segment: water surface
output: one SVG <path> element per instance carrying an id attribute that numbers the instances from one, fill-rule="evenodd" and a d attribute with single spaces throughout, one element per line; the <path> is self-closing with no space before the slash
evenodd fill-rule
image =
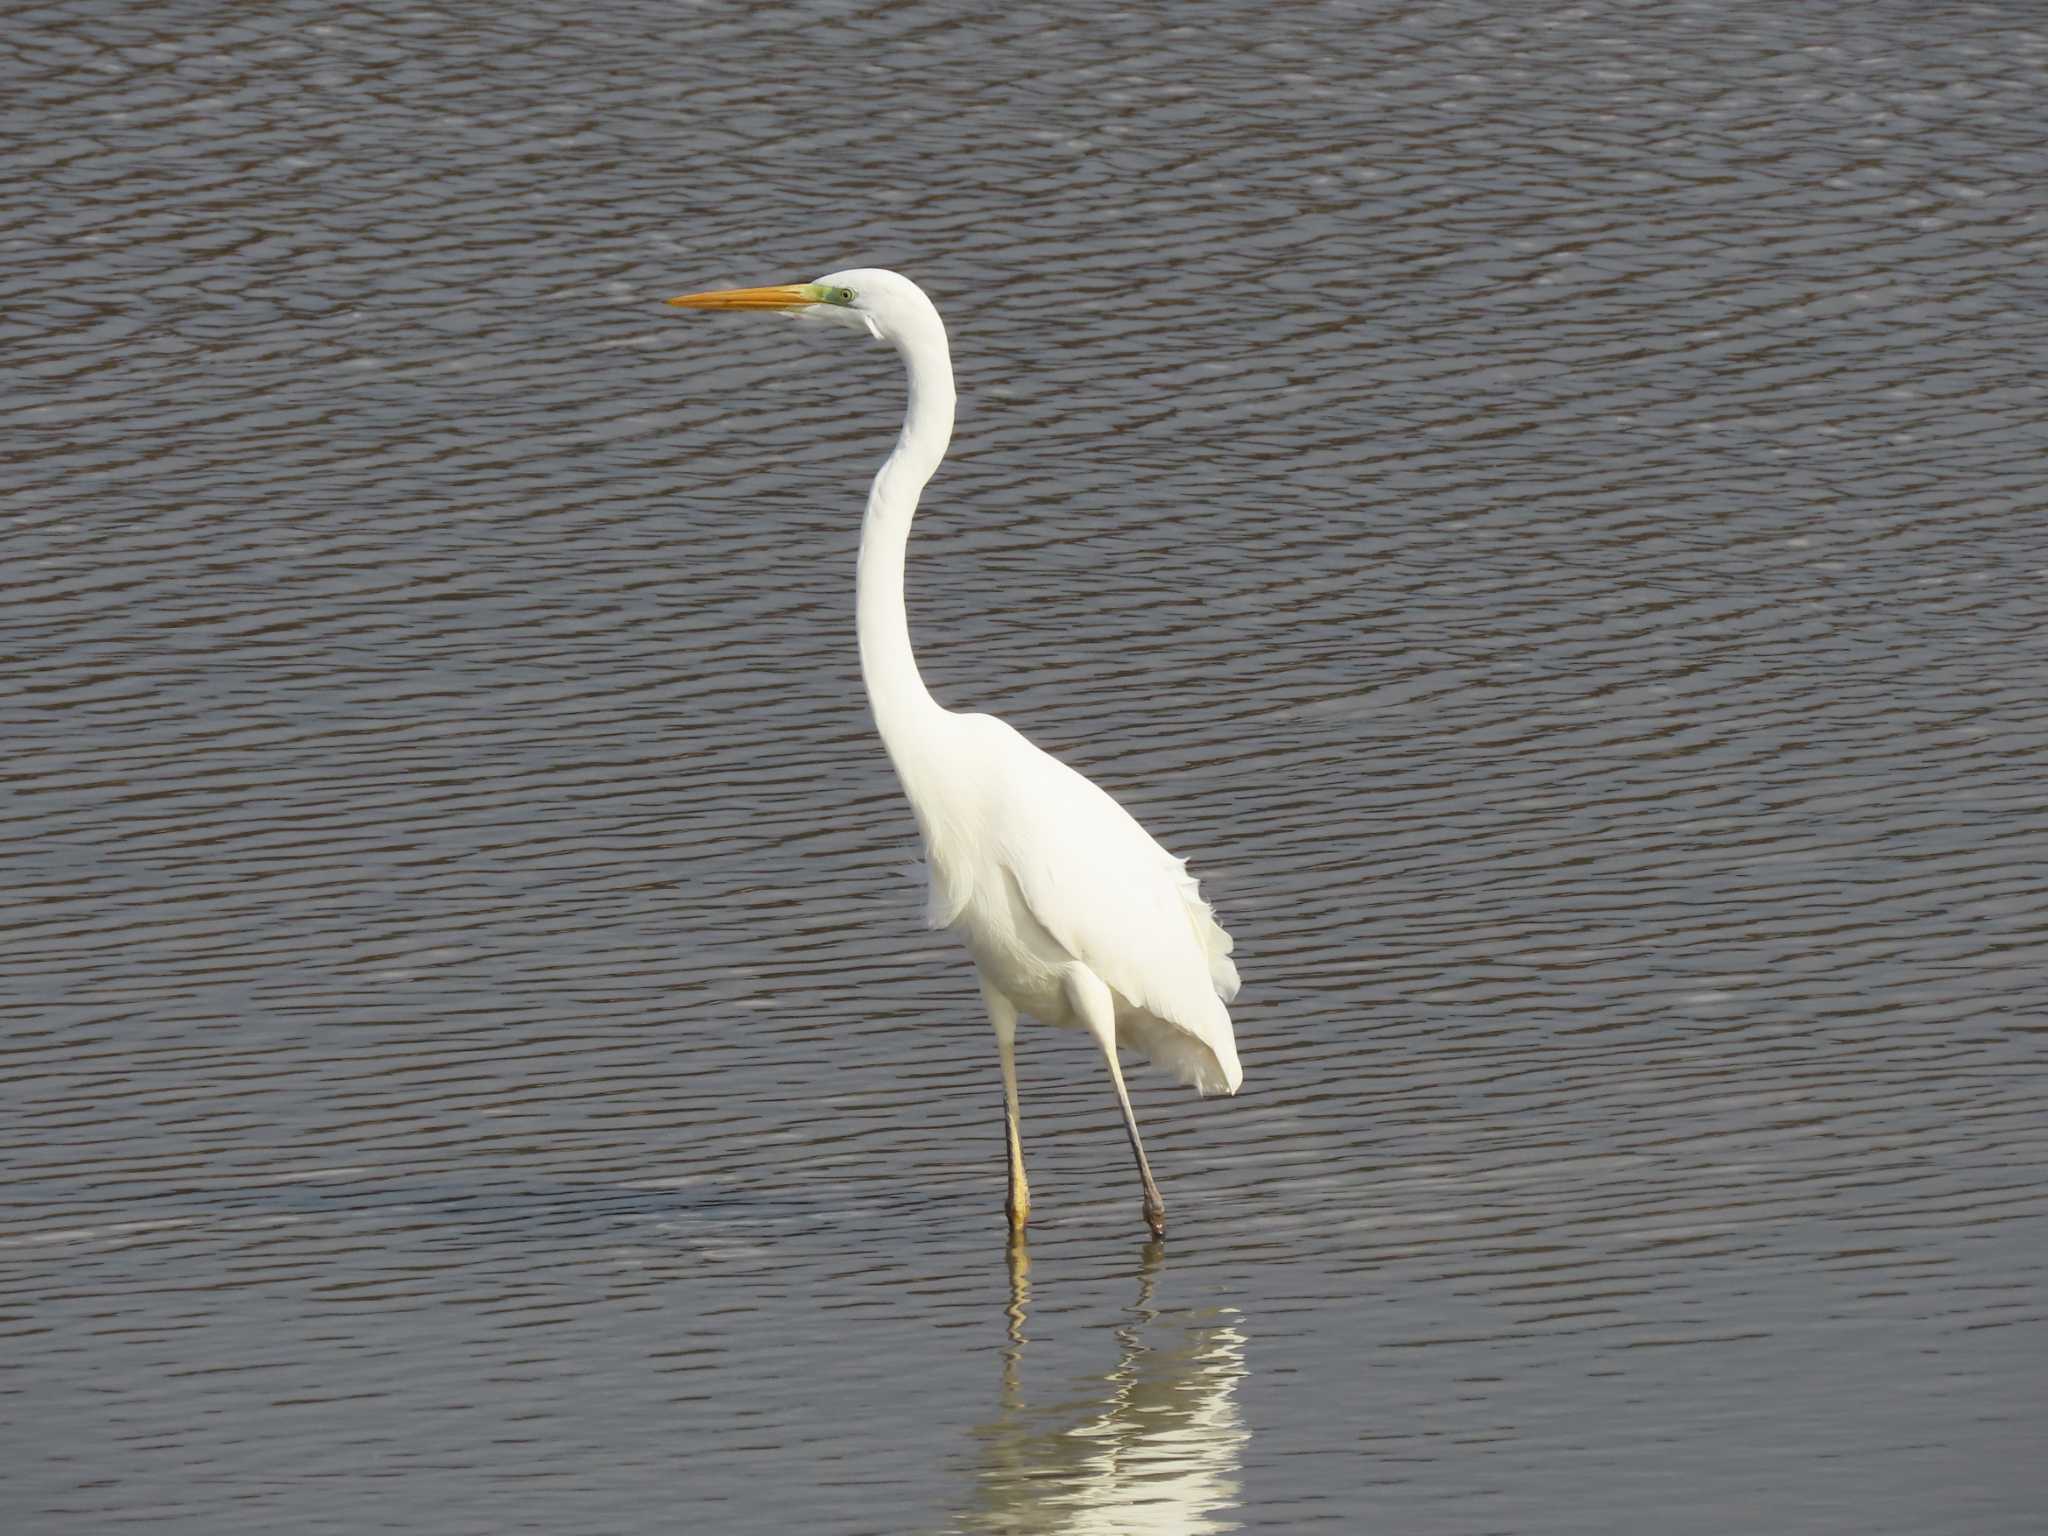
<path id="1" fill-rule="evenodd" d="M 1 484 L 0 1467 L 9 1530 L 817 1531 L 2018 1532 L 2038 1529 L 2048 1198 L 2044 400 L 2048 35 L 2023 6 L 1464 4 L 709 8 L 44 6 L 5 29 Z M 1109 786 L 1200 873 L 1240 944 L 1243 1095 L 1212 1102 L 1133 1076 L 1173 1230 L 1148 1245 L 1109 1087 L 1083 1039 L 1031 1030 L 1021 1050 L 1035 1227 L 1006 1251 L 995 1055 L 962 954 L 918 927 L 915 832 L 866 721 L 851 640 L 851 564 L 866 476 L 894 434 L 900 387 L 887 351 L 761 318 L 677 316 L 667 294 L 877 262 L 918 276 L 949 316 L 964 404 L 912 548 L 912 618 L 927 681 L 953 707 L 994 708 Z"/>

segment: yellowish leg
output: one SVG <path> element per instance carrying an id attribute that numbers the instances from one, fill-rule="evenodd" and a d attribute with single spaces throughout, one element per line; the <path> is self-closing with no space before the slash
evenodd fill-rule
<path id="1" fill-rule="evenodd" d="M 1019 1101 L 1014 1056 L 1014 1042 L 1019 1013 L 1007 998 L 984 982 L 981 990 L 997 1039 L 1004 1095 L 1008 1178 L 1007 1212 L 1011 1229 L 1020 1232 L 1028 1221 L 1030 1198 L 1022 1154 L 1019 1125 Z"/>

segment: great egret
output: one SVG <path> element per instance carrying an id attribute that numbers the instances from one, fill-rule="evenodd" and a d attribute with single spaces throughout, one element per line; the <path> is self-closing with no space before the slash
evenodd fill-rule
<path id="1" fill-rule="evenodd" d="M 908 407 L 899 440 L 873 481 L 863 525 L 857 577 L 857 629 L 863 677 L 878 730 L 922 833 L 930 882 L 928 923 L 958 933 L 973 958 L 997 1041 L 1004 1093 L 1009 1185 L 1006 1207 L 1013 1230 L 1028 1220 L 1029 1194 L 1021 1148 L 1013 1039 L 1020 1012 L 1057 1026 L 1086 1028 L 1104 1054 L 1142 1181 L 1144 1217 L 1155 1236 L 1164 1233 L 1164 1208 L 1148 1164 L 1118 1058 L 1119 1045 L 1136 1049 L 1200 1092 L 1235 1093 L 1243 1079 L 1226 1004 L 1239 989 L 1230 939 L 1199 895 L 1197 883 L 1108 793 L 991 715 L 948 712 L 928 694 L 913 656 L 904 601 L 904 556 L 915 507 L 950 442 L 956 400 L 944 323 L 923 290 L 898 273 L 854 268 L 808 283 L 690 293 L 667 302 L 688 308 L 777 311 L 853 329 L 894 345 L 908 369 Z"/>

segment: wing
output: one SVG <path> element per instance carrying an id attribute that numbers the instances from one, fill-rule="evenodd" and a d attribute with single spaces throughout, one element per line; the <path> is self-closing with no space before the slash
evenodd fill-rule
<path id="1" fill-rule="evenodd" d="M 996 721 L 1006 740 L 990 800 L 999 860 L 1034 918 L 1068 953 L 1094 971 L 1126 1003 L 1199 1040 L 1215 1056 L 1223 1083 L 1233 1093 L 1241 1080 L 1226 1001 L 1237 993 L 1238 977 L 1229 955 L 1233 944 L 1199 894 L 1198 882 L 1108 792 Z"/>

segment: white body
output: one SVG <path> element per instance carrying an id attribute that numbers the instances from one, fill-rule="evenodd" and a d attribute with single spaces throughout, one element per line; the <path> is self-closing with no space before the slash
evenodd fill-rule
<path id="1" fill-rule="evenodd" d="M 1197 882 L 1108 793 L 991 715 L 947 715 L 934 743 L 958 772 L 945 784 L 922 784 L 910 796 L 925 838 L 931 889 L 928 922 L 961 935 L 984 981 L 1021 1011 L 1052 1025 L 1087 1027 L 1075 985 L 1093 976 L 1110 991 L 1118 1045 L 1139 1051 L 1203 1093 L 1235 1093 L 1242 1079 L 1226 1003 L 1239 989 L 1230 940 L 1199 896 Z"/>
<path id="2" fill-rule="evenodd" d="M 993 716 L 947 712 L 924 689 L 911 651 L 903 599 L 903 561 L 916 501 L 950 441 L 955 395 L 943 322 L 920 288 L 895 273 L 868 269 L 831 274 L 820 283 L 846 286 L 858 297 L 847 310 L 808 310 L 813 316 L 861 326 L 895 345 L 909 369 L 909 406 L 900 442 L 875 478 L 864 523 L 859 568 L 858 623 L 863 674 L 878 728 L 923 834 L 931 883 L 929 922 L 959 934 L 974 958 L 1001 1035 L 1001 1004 L 1054 1025 L 1113 1031 L 1114 1044 L 1136 1049 L 1203 1093 L 1235 1093 L 1243 1079 L 1226 1004 L 1239 988 L 1229 938 L 1198 894 L 1197 882 L 1109 794 Z"/>

